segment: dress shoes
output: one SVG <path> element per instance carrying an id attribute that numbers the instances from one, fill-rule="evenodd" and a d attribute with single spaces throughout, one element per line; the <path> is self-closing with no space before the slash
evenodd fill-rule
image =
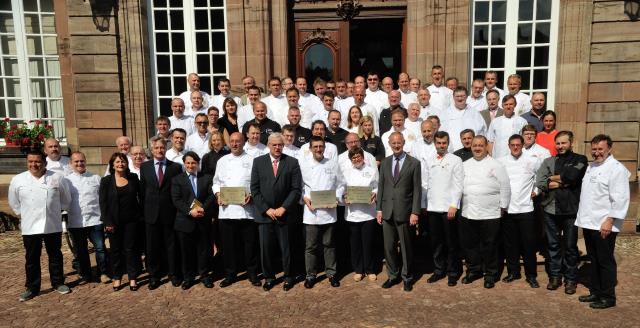
<path id="1" fill-rule="evenodd" d="M 400 283 L 400 280 L 398 279 L 393 279 L 395 280 L 389 279 L 383 283 L 381 287 L 384 289 L 388 289 L 394 286 L 395 285 Z"/>
<path id="2" fill-rule="evenodd" d="M 130 291 L 137 291 L 139 289 L 139 285 L 136 283 L 132 285 L 131 283 L 129 286 Z"/>
<path id="3" fill-rule="evenodd" d="M 576 293 L 577 286 L 577 282 L 573 281 L 567 281 L 565 284 L 565 293 L 569 295 L 572 295 Z"/>
<path id="4" fill-rule="evenodd" d="M 206 277 L 202 279 L 202 284 L 203 284 L 205 288 L 213 288 L 214 286 L 213 279 L 210 277 Z"/>
<path id="5" fill-rule="evenodd" d="M 315 285 L 316 281 L 315 277 L 309 277 L 305 279 L 304 286 L 307 289 L 311 289 Z"/>
<path id="6" fill-rule="evenodd" d="M 434 273 L 434 274 L 430 276 L 427 280 L 427 283 L 434 283 L 446 277 L 446 275 L 442 273 Z"/>
<path id="7" fill-rule="evenodd" d="M 469 284 L 483 277 L 483 275 L 478 273 L 468 273 L 462 280 L 462 284 Z"/>
<path id="8" fill-rule="evenodd" d="M 453 276 L 448 277 L 448 280 L 447 285 L 450 287 L 456 286 L 457 284 L 457 282 L 458 278 Z"/>
<path id="9" fill-rule="evenodd" d="M 283 284 L 283 289 L 285 292 L 290 290 L 292 289 L 294 284 L 293 283 L 292 281 L 285 281 Z"/>
<path id="10" fill-rule="evenodd" d="M 521 275 L 519 274 L 509 274 L 504 278 L 503 277 L 502 282 L 509 283 L 513 282 L 513 281 L 521 279 Z"/>
<path id="11" fill-rule="evenodd" d="M 219 283 L 219 285 L 221 288 L 225 288 L 231 285 L 235 282 L 235 278 L 230 276 L 229 276 L 225 278 Z"/>
<path id="12" fill-rule="evenodd" d="M 171 278 L 171 282 L 174 288 L 175 287 L 180 287 L 182 284 L 182 279 L 176 278 Z"/>
<path id="13" fill-rule="evenodd" d="M 531 288 L 540 288 L 540 286 L 536 278 L 534 277 L 527 277 L 525 281 L 529 284 Z"/>
<path id="14" fill-rule="evenodd" d="M 615 299 L 601 299 L 597 301 L 589 304 L 590 308 L 595 309 L 604 309 L 608 308 L 613 307 L 617 304 L 616 303 Z"/>
<path id="15" fill-rule="evenodd" d="M 148 286 L 149 290 L 153 290 L 157 289 L 161 285 L 160 281 L 156 280 L 151 280 Z"/>
<path id="16" fill-rule="evenodd" d="M 405 281 L 404 280 L 403 289 L 406 292 L 411 292 L 413 289 L 413 281 L 409 280 Z"/>
<path id="17" fill-rule="evenodd" d="M 591 294 L 587 295 L 583 295 L 578 297 L 579 302 L 586 302 L 590 303 L 594 302 L 598 302 L 600 299 L 598 296 Z"/>
<path id="18" fill-rule="evenodd" d="M 275 285 L 275 281 L 273 280 L 269 280 L 265 281 L 265 282 L 263 286 L 262 286 L 264 291 L 268 291 L 272 289 Z"/>
<path id="19" fill-rule="evenodd" d="M 562 282 L 561 278 L 557 277 L 550 277 L 549 279 L 549 283 L 548 283 L 546 288 L 549 290 L 555 290 L 559 288 L 562 284 Z"/>
<path id="20" fill-rule="evenodd" d="M 336 288 L 340 286 L 340 282 L 338 278 L 334 276 L 333 276 L 329 278 L 330 286 Z"/>
<path id="21" fill-rule="evenodd" d="M 262 285 L 262 284 L 261 280 L 256 277 L 250 277 L 249 280 L 252 286 L 261 287 Z"/>
<path id="22" fill-rule="evenodd" d="M 495 283 L 493 279 L 485 279 L 484 284 L 484 288 L 489 289 L 493 288 L 495 287 Z"/>
<path id="23" fill-rule="evenodd" d="M 181 285 L 181 287 L 183 290 L 187 290 L 191 288 L 195 283 L 194 280 L 184 280 Z"/>

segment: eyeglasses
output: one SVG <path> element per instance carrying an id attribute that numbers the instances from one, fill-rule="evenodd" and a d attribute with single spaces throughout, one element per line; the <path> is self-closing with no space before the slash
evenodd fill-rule
<path id="1" fill-rule="evenodd" d="M 208 121 L 202 121 L 198 122 L 195 122 L 195 124 L 204 125 L 208 125 Z"/>

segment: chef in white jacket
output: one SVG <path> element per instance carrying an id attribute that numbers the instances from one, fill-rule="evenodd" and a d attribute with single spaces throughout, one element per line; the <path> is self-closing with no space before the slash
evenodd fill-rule
<path id="1" fill-rule="evenodd" d="M 520 134 L 514 134 L 507 141 L 510 150 L 510 154 L 498 160 L 504 165 L 509 178 L 511 193 L 507 214 L 502 220 L 502 234 L 506 258 L 508 275 L 502 281 L 508 283 L 521 278 L 520 267 L 520 255 L 523 259 L 526 282 L 533 288 L 540 288 L 537 281 L 536 256 L 537 241 L 536 230 L 536 222 L 534 214 L 534 198 L 538 193 L 537 188 L 534 187 L 537 171 L 541 163 L 537 158 L 524 155 L 523 151 L 524 139 Z M 511 96 L 506 95 L 505 99 Z"/>
<path id="2" fill-rule="evenodd" d="M 66 156 L 62 156 L 60 153 L 60 145 L 58 140 L 54 138 L 48 138 L 44 144 L 44 151 L 47 156 L 46 161 L 46 169 L 63 175 L 67 175 L 71 173 L 70 158 Z"/>
<path id="3" fill-rule="evenodd" d="M 625 166 L 615 159 L 611 153 L 612 141 L 608 135 L 596 135 L 591 141 L 591 153 L 593 161 L 588 167 L 583 178 L 578 212 L 575 225 L 582 228 L 588 255 L 591 259 L 591 276 L 590 293 L 579 297 L 580 302 L 589 302 L 591 308 L 602 309 L 615 306 L 616 302 L 615 287 L 617 283 L 617 267 L 614 255 L 615 241 L 625 219 L 628 210 L 630 199 L 629 181 L 630 173 Z"/>
<path id="4" fill-rule="evenodd" d="M 461 226 L 463 246 L 468 266 L 468 272 L 461 282 L 466 285 L 484 276 L 484 288 L 493 288 L 498 277 L 498 257 L 497 240 L 500 229 L 500 219 L 508 208 L 510 197 L 510 190 L 509 179 L 503 165 L 488 155 L 488 140 L 483 136 L 475 136 L 472 142 L 473 157 L 463 163 L 464 172 L 463 195 Z"/>
<path id="5" fill-rule="evenodd" d="M 435 135 L 435 145 L 436 153 L 422 159 L 422 176 L 423 198 L 422 206 L 426 211 L 426 221 L 423 216 L 418 224 L 429 231 L 431 247 L 433 255 L 434 267 L 434 273 L 426 282 L 433 283 L 448 276 L 448 286 L 455 286 L 462 272 L 462 266 L 459 246 L 458 229 L 459 224 L 456 213 L 460 207 L 464 175 L 462 160 L 457 156 L 448 152 L 450 136 L 444 131 L 438 131 Z"/>
<path id="6" fill-rule="evenodd" d="M 345 138 L 345 144 L 348 150 L 338 155 L 338 162 L 341 170 L 344 172 L 347 167 L 352 167 L 352 162 L 349 156 L 349 151 L 353 149 L 360 148 L 361 144 L 358 135 L 354 133 L 349 133 Z M 378 168 L 376 160 L 374 156 L 367 152 L 363 156 L 364 165 L 376 169 Z"/>
<path id="7" fill-rule="evenodd" d="M 508 140 L 512 135 L 520 133 L 522 128 L 527 125 L 527 121 L 514 113 L 516 102 L 515 96 L 507 95 L 502 100 L 504 115 L 495 118 L 491 123 L 487 131 L 487 135 L 486 136 L 490 143 L 490 152 L 492 157 L 496 159 L 506 156 L 509 154 Z"/>
<path id="8" fill-rule="evenodd" d="M 236 262 L 240 258 L 240 254 L 244 254 L 244 264 L 247 268 L 247 272 L 251 282 L 257 280 L 258 270 L 258 230 L 257 225 L 254 221 L 254 207 L 251 201 L 250 191 L 251 175 L 254 157 L 243 150 L 244 138 L 240 132 L 231 133 L 229 144 L 231 153 L 219 158 L 212 186 L 213 192 L 216 196 L 219 206 L 219 225 L 223 251 L 225 278 L 220 282 L 220 287 L 227 287 L 236 281 L 236 277 L 240 266 Z M 244 187 L 246 196 L 244 205 L 222 203 L 220 196 L 221 187 Z M 242 252 L 237 249 L 239 244 L 244 246 Z"/>
<path id="9" fill-rule="evenodd" d="M 310 148 L 312 152 L 312 158 L 300 162 L 303 184 L 303 195 L 304 207 L 303 222 L 305 226 L 306 238 L 305 264 L 306 268 L 306 279 L 304 284 L 305 288 L 312 288 L 316 281 L 317 269 L 320 253 L 323 249 L 325 267 L 324 271 L 332 287 L 339 287 L 340 283 L 336 275 L 336 255 L 334 235 L 334 227 L 337 220 L 337 203 L 342 199 L 344 192 L 344 180 L 336 160 L 324 157 L 325 143 L 324 138 L 317 136 L 312 136 L 310 142 Z M 316 208 L 311 197 L 311 191 L 325 191 L 335 189 L 336 205 L 330 208 Z"/>
<path id="10" fill-rule="evenodd" d="M 42 244 L 44 242 L 48 257 L 50 281 L 53 288 L 61 294 L 67 294 L 71 290 L 64 284 L 63 263 L 63 258 L 61 250 L 61 241 L 62 223 L 61 210 L 68 210 L 71 199 L 68 183 L 62 175 L 46 169 L 45 155 L 38 151 L 31 151 L 26 154 L 28 170 L 13 177 L 8 190 L 8 203 L 16 215 L 20 216 L 21 222 L 20 226 L 25 250 L 26 290 L 20 296 L 21 302 L 31 299 L 39 294 L 41 285 L 40 268 L 40 260 Z"/>
<path id="11" fill-rule="evenodd" d="M 541 162 L 545 159 L 551 156 L 549 150 L 539 145 L 535 141 L 537 135 L 537 131 L 534 125 L 526 124 L 521 130 L 521 134 L 524 138 L 523 155 L 530 157 L 534 157 Z"/>
<path id="12" fill-rule="evenodd" d="M 345 219 L 348 223 L 350 232 L 350 240 L 351 262 L 354 273 L 353 277 L 355 281 L 360 281 L 366 275 L 370 281 L 375 281 L 377 278 L 375 271 L 374 252 L 374 244 L 376 228 L 376 209 L 375 205 L 379 176 L 377 167 L 374 160 L 374 166 L 367 165 L 365 162 L 365 157 L 368 153 L 363 151 L 358 145 L 347 151 L 349 164 L 341 166 L 346 186 L 370 187 L 372 191 L 371 197 L 369 203 L 352 203 L 349 199 L 349 195 L 345 193 L 346 213 Z"/>

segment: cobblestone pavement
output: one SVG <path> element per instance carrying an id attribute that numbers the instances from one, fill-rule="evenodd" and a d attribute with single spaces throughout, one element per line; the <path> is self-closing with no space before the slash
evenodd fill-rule
<path id="1" fill-rule="evenodd" d="M 469 285 L 446 286 L 446 279 L 433 284 L 426 284 L 427 275 L 422 276 L 411 293 L 403 292 L 401 285 L 385 291 L 380 287 L 384 274 L 374 283 L 368 281 L 354 282 L 350 275 L 343 278 L 341 287 L 333 290 L 325 279 L 311 290 L 305 290 L 301 283 L 285 293 L 278 284 L 270 293 L 251 286 L 245 279 L 223 290 L 217 285 L 209 290 L 198 284 L 186 292 L 167 283 L 152 292 L 144 286 L 137 292 L 130 292 L 127 288 L 114 293 L 109 285 L 95 283 L 73 287 L 73 292 L 65 296 L 51 291 L 46 266 L 46 255 L 43 256 L 43 292 L 33 300 L 22 303 L 18 302 L 18 296 L 24 289 L 24 253 L 18 232 L 0 234 L 0 327 L 108 327 L 191 327 L 195 326 L 214 327 L 228 326 L 239 327 L 409 327 L 424 326 L 447 327 L 578 327 L 625 327 L 638 326 L 636 319 L 640 296 L 640 237 L 619 237 L 617 251 L 619 280 L 617 308 L 595 311 L 576 299 L 588 290 L 581 284 L 576 295 L 568 296 L 561 290 L 551 292 L 545 289 L 547 279 L 542 265 L 538 266 L 541 289 L 530 289 L 522 279 L 510 284 L 499 282 L 493 290 L 483 289 L 481 280 Z M 65 271 L 70 272 L 70 253 L 65 251 Z M 73 286 L 78 275 L 68 274 L 67 283 Z"/>

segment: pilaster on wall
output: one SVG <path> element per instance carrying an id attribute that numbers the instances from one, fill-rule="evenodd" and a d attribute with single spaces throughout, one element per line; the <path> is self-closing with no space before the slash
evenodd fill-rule
<path id="1" fill-rule="evenodd" d="M 268 79 L 274 75 L 285 76 L 288 68 L 287 45 L 287 1 L 280 1 L 258 0 L 253 1 L 235 0 L 226 0 L 227 10 L 228 56 L 229 66 L 228 77 L 231 81 L 234 90 L 243 90 L 241 82 L 242 76 L 249 75 L 254 77 L 258 86 L 265 86 Z"/>
<path id="2" fill-rule="evenodd" d="M 412 76 L 418 77 L 423 83 L 430 81 L 431 66 L 438 64 L 444 67 L 446 76 L 455 76 L 465 85 L 469 80 L 469 52 L 470 0 L 407 0 L 407 72 Z"/>

